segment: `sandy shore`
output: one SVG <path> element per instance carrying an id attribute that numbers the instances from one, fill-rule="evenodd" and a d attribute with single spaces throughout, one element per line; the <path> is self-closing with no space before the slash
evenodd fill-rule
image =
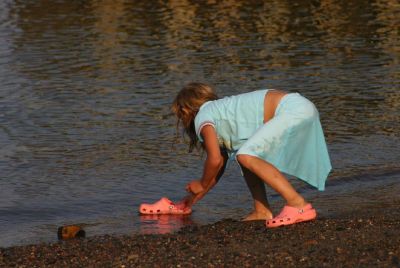
<path id="1" fill-rule="evenodd" d="M 274 229 L 266 229 L 263 222 L 242 222 L 226 219 L 211 225 L 186 227 L 177 233 L 162 235 L 140 235 L 115 237 L 109 236 L 94 237 L 50 244 L 44 244 L 5 248 L 0 248 L 0 267 L 11 267 L 224 267 L 372 267 L 400 267 L 400 209 L 394 210 L 376 209 L 372 211 L 363 211 L 328 219 L 320 218 L 315 221 Z"/>

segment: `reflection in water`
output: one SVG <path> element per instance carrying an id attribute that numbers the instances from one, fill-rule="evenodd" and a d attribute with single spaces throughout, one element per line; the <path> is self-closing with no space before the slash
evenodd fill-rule
<path id="1" fill-rule="evenodd" d="M 254 21 L 258 33 L 265 44 L 266 44 L 260 52 L 259 57 L 265 59 L 264 65 L 267 65 L 263 68 L 271 71 L 278 69 L 290 67 L 290 60 L 287 51 L 288 47 L 293 47 L 291 36 L 291 31 L 289 31 L 290 17 L 289 3 L 282 1 L 272 1 L 269 3 L 265 2 L 262 7 L 260 15 L 259 13 L 259 18 Z"/>
<path id="2" fill-rule="evenodd" d="M 400 18 L 399 14 L 400 10 L 400 3 L 395 0 L 379 0 L 374 3 L 376 9 L 377 15 L 376 19 L 378 23 L 378 28 L 376 32 L 380 38 L 377 38 L 380 40 L 379 44 L 388 56 L 388 60 L 389 62 L 387 67 L 395 67 L 392 69 L 396 70 L 397 65 L 397 72 L 392 74 L 395 75 L 393 78 L 399 80 L 400 73 L 398 69 L 400 52 L 400 33 L 398 28 L 400 23 Z"/>
<path id="3" fill-rule="evenodd" d="M 88 234 L 113 233 L 114 222 L 127 222 L 124 231 L 169 229 L 188 224 L 187 219 L 171 218 L 143 221 L 128 214 L 145 199 L 158 199 L 165 194 L 176 200 L 182 197 L 186 182 L 201 175 L 201 159 L 199 154 L 187 155 L 185 144 L 181 143 L 175 145 L 174 118 L 170 117 L 170 104 L 176 92 L 186 81 L 201 80 L 214 85 L 221 96 L 231 95 L 265 87 L 297 91 L 313 100 L 319 109 L 334 166 L 330 181 L 349 195 L 359 186 L 343 177 L 355 177 L 373 170 L 379 175 L 399 168 L 400 99 L 399 82 L 399 2 L 392 0 L 358 1 L 324 0 L 319 2 L 295 1 L 208 1 L 201 3 L 190 1 L 109 1 L 103 0 L 81 1 L 32 1 L 0 0 L 0 171 L 0 227 L 11 231 L 2 237 L 0 245 L 17 244 L 28 238 L 52 238 L 52 233 L 42 226 L 56 226 L 85 221 L 97 227 L 88 227 Z M 216 189 L 199 204 L 193 216 L 205 223 L 214 220 L 211 215 L 234 217 L 247 211 L 252 203 L 238 168 L 232 165 Z M 392 196 L 394 187 L 385 187 L 382 179 L 382 194 Z M 327 209 L 337 209 L 338 201 L 329 208 L 329 203 L 323 204 Z M 335 198 L 328 185 L 325 195 Z"/>
<path id="4" fill-rule="evenodd" d="M 104 70 L 105 77 L 110 70 L 118 71 L 118 67 L 125 63 L 120 62 L 124 57 L 118 53 L 121 53 L 122 44 L 127 40 L 127 34 L 121 29 L 121 25 L 127 24 L 126 19 L 125 1 L 121 0 L 114 1 L 104 0 L 100 0 L 91 2 L 94 16 L 96 20 L 93 26 L 95 36 L 93 40 L 94 57 L 99 60 L 100 67 Z"/>
<path id="5" fill-rule="evenodd" d="M 388 0 L 379 0 L 374 3 L 377 13 L 377 17 L 378 27 L 376 31 L 380 41 L 378 44 L 386 55 L 387 59 L 387 62 L 384 66 L 386 70 L 387 74 L 382 83 L 386 87 L 391 90 L 387 94 L 381 93 L 384 100 L 382 107 L 386 111 L 379 120 L 385 125 L 385 130 L 393 136 L 398 136 L 399 132 L 399 128 L 394 124 L 392 124 L 393 120 L 397 120 L 400 116 L 400 92 L 398 86 L 400 83 L 400 71 L 399 67 L 400 63 L 399 61 L 400 57 L 400 33 L 399 29 L 400 21 L 400 4 L 398 1 Z"/>
<path id="6" fill-rule="evenodd" d="M 186 215 L 140 215 L 140 223 L 141 221 L 140 230 L 141 234 L 165 234 L 174 232 L 185 226 L 192 225 L 194 224 L 190 216 Z"/>

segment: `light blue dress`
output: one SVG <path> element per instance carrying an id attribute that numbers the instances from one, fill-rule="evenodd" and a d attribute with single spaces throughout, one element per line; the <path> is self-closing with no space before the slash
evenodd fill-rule
<path id="1" fill-rule="evenodd" d="M 299 178 L 320 190 L 324 190 L 327 177 L 331 169 L 331 164 L 322 128 L 319 119 L 319 114 L 313 103 L 298 93 L 291 93 L 284 96 L 277 107 L 273 118 L 264 124 L 264 96 L 269 91 L 265 89 L 224 98 L 204 103 L 195 118 L 195 129 L 199 140 L 203 142 L 200 132 L 203 126 L 211 125 L 215 128 L 221 148 L 226 150 L 232 160 L 239 154 L 244 154 L 258 157 L 272 164 L 282 172 Z"/>

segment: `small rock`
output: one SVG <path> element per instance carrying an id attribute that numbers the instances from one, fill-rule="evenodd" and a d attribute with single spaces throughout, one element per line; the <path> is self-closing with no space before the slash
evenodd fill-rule
<path id="1" fill-rule="evenodd" d="M 304 242 L 304 245 L 308 246 L 312 245 L 316 245 L 319 243 L 315 240 L 308 240 Z"/>
<path id="2" fill-rule="evenodd" d="M 137 254 L 132 254 L 127 257 L 128 261 L 137 259 L 138 257 L 139 259 L 139 255 Z"/>
<path id="3" fill-rule="evenodd" d="M 67 240 L 73 238 L 81 238 L 85 237 L 86 233 L 85 232 L 80 226 L 73 225 L 70 225 L 66 226 L 62 226 L 58 228 L 58 230 L 57 235 L 59 240 Z"/>
<path id="4" fill-rule="evenodd" d="M 300 260 L 300 262 L 303 262 L 307 260 L 309 258 L 307 257 L 302 257 Z"/>
<path id="5" fill-rule="evenodd" d="M 400 267 L 400 261 L 398 257 L 397 256 L 393 256 L 392 259 L 392 264 L 396 266 L 396 267 Z"/>

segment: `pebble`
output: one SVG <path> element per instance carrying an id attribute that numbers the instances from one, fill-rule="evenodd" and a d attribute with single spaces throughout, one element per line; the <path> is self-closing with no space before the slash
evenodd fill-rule
<path id="1" fill-rule="evenodd" d="M 127 259 L 128 259 L 128 261 L 137 259 L 138 257 L 139 259 L 139 255 L 137 254 L 133 254 L 129 255 Z"/>

